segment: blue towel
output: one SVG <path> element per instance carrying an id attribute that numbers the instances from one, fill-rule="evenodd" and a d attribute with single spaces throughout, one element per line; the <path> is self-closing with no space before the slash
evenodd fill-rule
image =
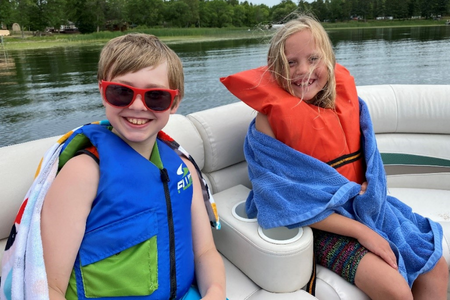
<path id="1" fill-rule="evenodd" d="M 361 185 L 348 180 L 327 164 L 293 149 L 283 143 L 256 130 L 253 121 L 250 125 L 244 145 L 244 150 L 248 166 L 249 176 L 253 186 L 246 203 L 247 213 L 250 218 L 257 218 L 260 225 L 264 228 L 284 226 L 291 228 L 310 225 L 324 219 L 334 212 L 365 224 L 386 239 L 397 257 L 399 270 L 411 287 L 417 276 L 431 270 L 442 255 L 442 229 L 439 224 L 412 212 L 411 208 L 399 200 L 387 194 L 386 178 L 382 160 L 377 148 L 375 136 L 367 106 L 360 98 L 360 124 L 363 137 L 362 146 L 367 167 L 366 178 L 368 185 L 366 192 L 360 196 Z"/>

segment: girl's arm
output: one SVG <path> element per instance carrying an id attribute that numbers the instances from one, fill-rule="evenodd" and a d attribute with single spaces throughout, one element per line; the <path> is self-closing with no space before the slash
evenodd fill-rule
<path id="1" fill-rule="evenodd" d="M 188 160 L 183 159 L 192 174 L 193 186 L 194 191 L 191 209 L 193 245 L 195 262 L 195 268 L 198 286 L 202 299 L 207 299 L 222 300 L 226 299 L 225 278 L 225 270 L 223 261 L 215 246 L 212 235 L 208 216 L 205 207 L 200 182 L 195 167 Z"/>
<path id="2" fill-rule="evenodd" d="M 255 121 L 255 126 L 257 130 L 273 138 L 276 138 L 270 125 L 267 115 L 265 115 L 261 113 L 258 112 Z"/>
<path id="3" fill-rule="evenodd" d="M 365 225 L 361 223 L 338 214 L 333 214 L 321 221 L 311 225 L 310 227 L 337 234 L 355 238 L 365 247 L 370 251 L 380 257 L 393 268 L 397 269 L 396 257 L 387 241 L 377 233 Z M 275 138 L 273 131 L 266 115 L 258 113 L 255 122 L 255 126 L 258 131 Z M 365 193 L 367 186 L 367 182 L 364 182 L 361 187 L 361 194 Z"/>
<path id="4" fill-rule="evenodd" d="M 85 232 L 85 228 L 86 220 L 90 212 L 91 206 L 96 194 L 99 180 L 99 171 L 98 164 L 90 157 L 86 155 L 79 155 L 69 160 L 59 173 L 52 184 L 45 198 L 41 215 L 41 231 L 45 265 L 47 276 L 50 300 L 65 299 L 65 295 L 69 280 L 80 245 Z"/>

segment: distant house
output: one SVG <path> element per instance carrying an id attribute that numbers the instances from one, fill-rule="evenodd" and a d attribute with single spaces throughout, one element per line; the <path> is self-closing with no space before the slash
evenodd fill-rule
<path id="1" fill-rule="evenodd" d="M 79 33 L 79 31 L 77 27 L 76 27 L 74 23 L 69 21 L 67 25 L 61 25 L 60 28 L 59 32 L 62 33 L 68 34 L 75 33 Z"/>
<path id="2" fill-rule="evenodd" d="M 272 24 L 271 27 L 271 29 L 278 29 L 285 26 L 284 25 L 284 24 Z"/>

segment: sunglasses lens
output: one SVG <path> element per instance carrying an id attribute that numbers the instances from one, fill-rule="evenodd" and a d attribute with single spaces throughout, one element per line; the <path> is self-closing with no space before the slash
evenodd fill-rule
<path id="1" fill-rule="evenodd" d="M 123 86 L 115 85 L 108 85 L 106 88 L 105 95 L 106 99 L 110 104 L 121 107 L 124 107 L 129 105 L 133 99 L 134 93 L 131 89 Z"/>
<path id="2" fill-rule="evenodd" d="M 146 104 L 151 110 L 158 111 L 162 111 L 167 110 L 170 106 L 172 101 L 172 97 L 170 93 L 166 91 L 155 90 L 153 91 L 149 91 L 145 93 L 145 98 Z"/>

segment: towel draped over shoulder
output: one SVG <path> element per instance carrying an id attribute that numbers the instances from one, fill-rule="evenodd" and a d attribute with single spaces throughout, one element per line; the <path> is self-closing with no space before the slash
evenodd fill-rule
<path id="1" fill-rule="evenodd" d="M 73 134 L 77 134 L 79 127 L 62 136 L 46 153 L 39 164 L 34 181 L 29 189 L 13 224 L 2 261 L 2 277 L 0 289 L 0 300 L 49 300 L 48 287 L 44 262 L 40 226 L 40 215 L 45 196 L 57 174 L 59 163 L 69 158 L 60 156 L 68 138 Z M 171 147 L 177 154 L 190 160 L 196 168 L 199 176 L 201 186 L 203 191 L 204 203 L 210 220 L 210 224 L 217 229 L 221 227 L 215 203 L 206 182 L 203 178 L 199 169 L 192 157 L 175 141 L 163 132 L 160 132 L 157 137 Z M 107 127 L 111 126 L 108 121 L 102 121 L 91 123 Z"/>
<path id="2" fill-rule="evenodd" d="M 257 218 L 260 225 L 264 228 L 284 226 L 291 228 L 310 225 L 324 219 L 334 212 L 363 223 L 386 239 L 397 257 L 399 270 L 410 286 L 419 275 L 431 270 L 442 255 L 442 228 L 438 223 L 412 212 L 411 208 L 394 197 L 387 195 L 387 184 L 382 160 L 377 148 L 375 136 L 367 106 L 360 98 L 360 125 L 363 138 L 362 146 L 367 169 L 365 175 L 368 185 L 366 193 L 359 195 L 362 186 L 347 179 L 330 166 L 312 157 L 295 150 L 281 142 L 256 130 L 253 120 L 250 126 L 244 145 L 245 154 L 248 164 L 249 175 L 253 188 L 247 199 L 247 212 L 250 218 Z"/>

